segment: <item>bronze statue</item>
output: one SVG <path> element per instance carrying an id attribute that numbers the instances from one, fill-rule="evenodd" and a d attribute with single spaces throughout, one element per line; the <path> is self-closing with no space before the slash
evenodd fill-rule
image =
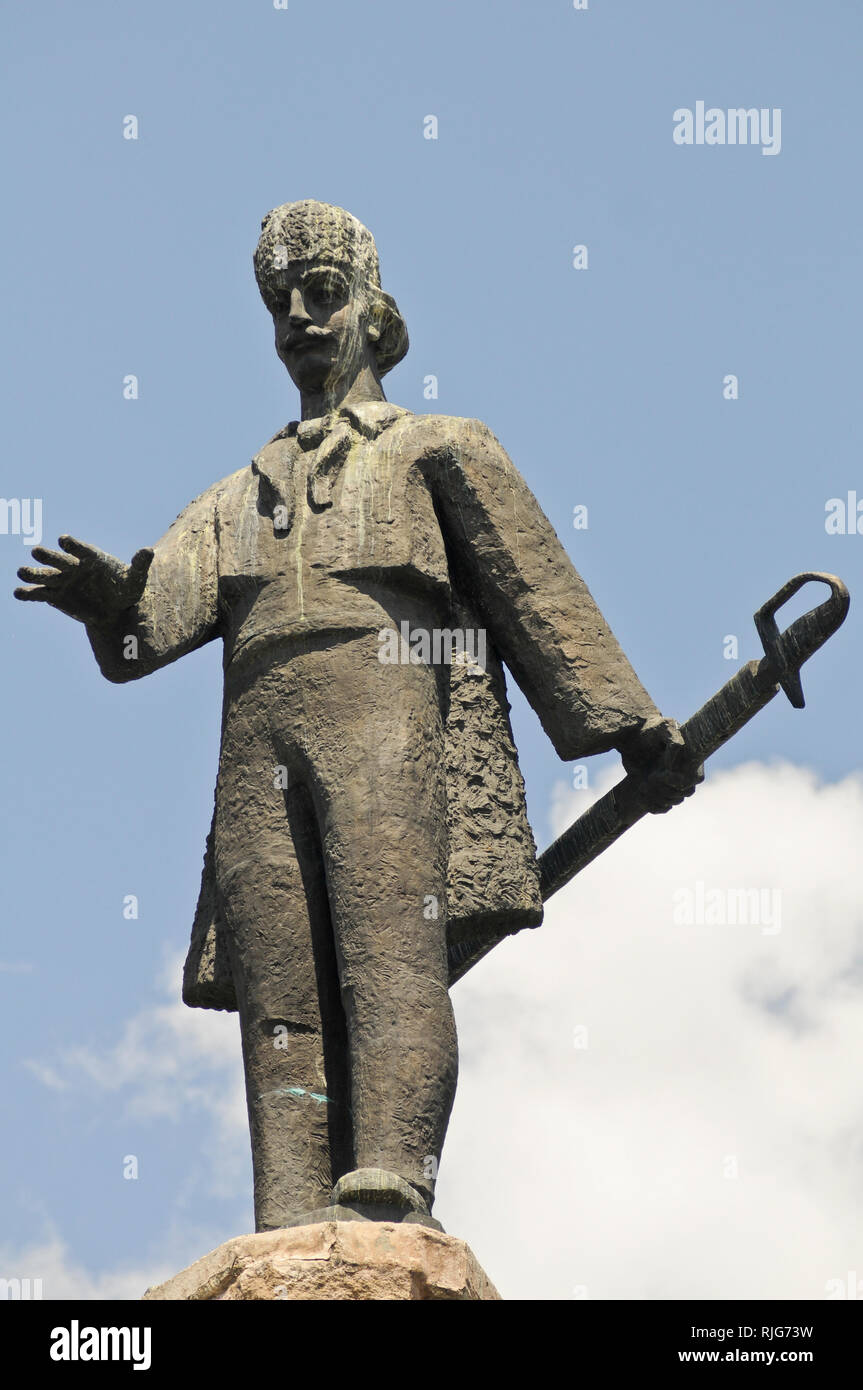
<path id="1" fill-rule="evenodd" d="M 301 394 L 301 417 L 276 434 L 251 463 L 193 500 L 154 548 L 139 550 L 128 566 L 85 543 L 61 536 L 59 553 L 37 546 L 16 596 L 49 604 L 84 623 L 102 674 L 117 684 L 148 674 L 219 636 L 224 642 L 224 711 L 215 810 L 184 983 L 184 1001 L 195 1007 L 239 1010 L 254 1164 L 256 1225 L 260 1231 L 324 1218 L 411 1220 L 431 1225 L 435 1178 L 456 1085 L 457 1042 L 449 994 L 448 948 L 471 948 L 542 921 L 540 877 L 508 715 L 502 661 L 524 692 L 564 761 L 618 748 L 628 771 L 644 770 L 640 808 L 662 812 L 689 794 L 702 775 L 673 720 L 664 719 L 643 688 L 538 504 L 494 435 L 479 421 L 413 413 L 385 401 L 381 380 L 408 350 L 408 333 L 394 300 L 381 289 L 376 245 L 366 227 L 340 208 L 306 200 L 267 215 L 254 259 L 258 285 L 274 321 L 276 350 Z"/>

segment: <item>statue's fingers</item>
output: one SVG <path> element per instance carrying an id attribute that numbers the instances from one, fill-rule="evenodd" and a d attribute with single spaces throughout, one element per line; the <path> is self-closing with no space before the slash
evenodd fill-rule
<path id="1" fill-rule="evenodd" d="M 666 785 L 670 792 L 679 795 L 686 795 L 695 789 L 696 782 L 693 776 L 691 774 L 687 775 L 674 776 L 667 781 Z"/>
<path id="2" fill-rule="evenodd" d="M 28 601 L 36 601 L 45 602 L 50 601 L 51 595 L 45 588 L 24 588 L 18 587 L 13 592 L 13 596 L 19 600 Z"/>
<path id="3" fill-rule="evenodd" d="M 681 758 L 673 757 L 667 766 L 658 771 L 655 775 L 657 785 L 664 786 L 676 791 L 686 792 L 704 780 L 704 768 L 703 764 L 696 767 L 689 756 Z"/>
<path id="4" fill-rule="evenodd" d="M 21 566 L 17 572 L 18 577 L 27 583 L 42 585 L 49 588 L 54 588 L 66 578 L 66 574 L 54 569 L 43 569 L 27 566 Z"/>
<path id="5" fill-rule="evenodd" d="M 703 764 L 694 769 L 691 765 L 675 774 L 676 784 L 682 788 L 687 795 L 696 789 L 700 784 L 704 782 L 705 776 Z"/>
<path id="6" fill-rule="evenodd" d="M 79 561 L 70 555 L 41 546 L 35 546 L 31 552 L 34 559 L 43 564 L 50 565 L 60 570 L 71 570 L 77 568 Z"/>
<path id="7" fill-rule="evenodd" d="M 638 788 L 638 798 L 644 810 L 653 814 L 660 813 L 667 809 L 667 799 L 662 791 L 647 779 Z"/>
<path id="8" fill-rule="evenodd" d="M 642 793 L 643 801 L 652 813 L 663 813 L 675 806 L 681 804 L 686 793 L 686 787 L 678 785 L 674 780 L 665 775 L 656 775 L 645 783 Z"/>
<path id="9" fill-rule="evenodd" d="M 93 561 L 105 558 L 105 553 L 98 548 L 68 535 L 61 535 L 58 542 L 62 549 L 82 561 Z"/>

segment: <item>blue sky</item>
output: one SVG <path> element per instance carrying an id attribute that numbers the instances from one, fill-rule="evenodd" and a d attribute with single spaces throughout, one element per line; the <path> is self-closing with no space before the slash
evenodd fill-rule
<path id="1" fill-rule="evenodd" d="M 384 284 L 407 318 L 412 350 L 384 383 L 389 398 L 414 410 L 480 417 L 495 431 L 541 502 L 657 704 L 682 721 L 733 673 L 723 638 L 737 635 L 740 661 L 759 654 L 751 613 L 795 571 L 837 571 L 853 593 L 847 625 L 804 672 L 805 712 L 778 699 L 710 764 L 730 774 L 743 763 L 793 763 L 831 784 L 858 772 L 861 535 L 827 535 L 825 503 L 863 489 L 858 426 L 860 8 L 850 1 L 729 0 L 720 8 L 683 0 L 591 2 L 581 13 L 564 0 L 442 0 L 422 7 L 389 0 L 290 0 L 285 12 L 263 1 L 47 3 L 5 13 L 2 114 L 5 176 L 3 497 L 42 498 L 44 544 L 69 531 L 124 558 L 157 539 L 192 496 L 243 465 L 299 409 L 254 283 L 251 259 L 262 215 L 281 202 L 312 196 L 351 209 L 377 236 Z M 0 535 L 3 562 L 4 924 L 0 976 L 7 1140 L 0 1158 L 3 1249 L 20 1252 L 48 1238 L 60 1240 L 84 1283 L 109 1269 L 172 1267 L 251 1226 L 251 1162 L 212 1118 L 228 1075 L 200 1060 L 218 1043 L 178 1043 L 175 1077 L 164 1030 L 153 1084 L 141 1098 L 155 1011 L 169 1007 L 163 974 L 187 943 L 216 775 L 222 653 L 215 644 L 150 679 L 119 688 L 102 681 L 80 626 L 10 596 L 28 549 L 15 534 Z M 756 147 L 680 147 L 672 141 L 673 111 L 696 104 L 782 109 L 782 152 L 769 159 Z M 554 789 L 570 778 L 512 685 L 515 727 L 538 844 L 551 838 Z M 469 1087 L 477 995 L 459 1018 Z M 440 1201 L 482 1175 L 448 1170 L 445 1149 Z M 219 1142 L 232 1152 L 231 1180 L 213 1177 Z M 651 823 L 657 853 L 674 830 L 670 816 Z M 465 1152 L 466 1113 L 456 1108 L 453 1151 Z M 139 1156 L 139 1180 L 122 1180 L 125 1154 Z M 573 245 L 588 246 L 589 269 L 572 268 Z M 124 895 L 139 896 L 139 919 L 123 919 Z M 739 377 L 739 400 L 722 398 L 726 374 Z M 181 1085 L 187 1044 L 198 1088 Z M 589 506 L 589 529 L 572 529 L 577 504 Z M 139 377 L 139 399 L 122 398 L 126 374 Z M 126 115 L 138 116 L 139 139 L 122 138 Z M 426 375 L 438 376 L 438 401 L 423 399 Z M 427 115 L 438 117 L 438 139 L 422 136 Z"/>

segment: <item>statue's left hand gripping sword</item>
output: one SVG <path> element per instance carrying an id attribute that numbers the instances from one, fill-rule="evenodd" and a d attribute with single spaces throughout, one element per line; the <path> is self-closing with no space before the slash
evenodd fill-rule
<path id="1" fill-rule="evenodd" d="M 699 765 L 726 743 L 782 689 L 795 709 L 805 705 L 799 669 L 842 624 L 849 608 L 849 593 L 842 580 L 828 573 L 806 572 L 791 578 L 753 617 L 766 655 L 745 665 L 681 727 L 682 736 L 695 763 Z M 598 801 L 538 857 L 542 897 L 545 902 L 648 812 L 641 793 L 644 774 L 629 774 Z M 794 621 L 781 633 L 776 625 L 776 612 L 810 581 L 826 583 L 831 590 L 829 598 Z M 458 980 L 504 936 L 481 942 L 463 942 L 449 948 L 450 984 Z"/>

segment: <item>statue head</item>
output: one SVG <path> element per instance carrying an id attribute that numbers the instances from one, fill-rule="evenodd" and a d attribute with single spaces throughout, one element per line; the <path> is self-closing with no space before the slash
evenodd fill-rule
<path id="1" fill-rule="evenodd" d="M 394 299 L 381 289 L 378 257 L 374 239 L 368 229 L 347 211 L 310 199 L 279 206 L 265 217 L 253 261 L 260 293 L 274 320 L 277 353 L 300 390 L 322 390 L 368 366 L 380 378 L 403 358 L 408 348 L 408 332 Z"/>

